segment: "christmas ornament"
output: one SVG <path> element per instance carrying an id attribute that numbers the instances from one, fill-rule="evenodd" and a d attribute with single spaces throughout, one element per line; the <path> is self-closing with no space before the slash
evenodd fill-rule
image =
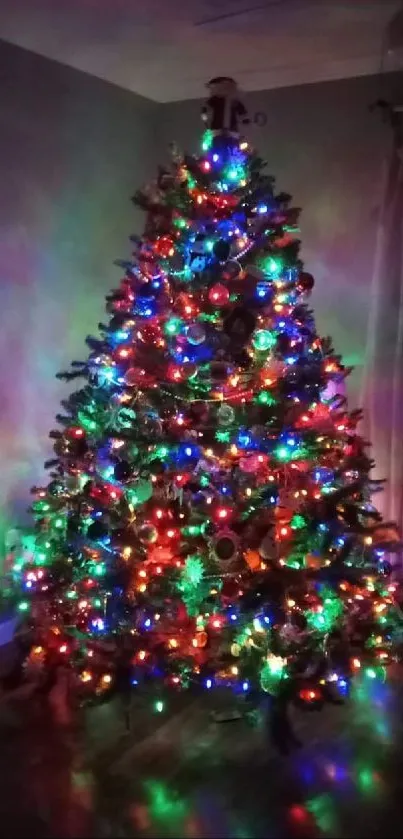
<path id="1" fill-rule="evenodd" d="M 205 341 L 206 337 L 206 331 L 203 323 L 196 322 L 187 326 L 186 335 L 187 339 L 191 345 L 197 346 L 201 344 Z"/>
<path id="2" fill-rule="evenodd" d="M 236 559 L 239 545 L 239 539 L 235 533 L 229 530 L 226 530 L 219 532 L 213 541 L 213 550 L 215 558 L 223 567 L 227 567 Z"/>
<path id="3" fill-rule="evenodd" d="M 142 479 L 135 482 L 135 483 L 127 492 L 128 500 L 129 498 L 131 504 L 135 506 L 141 505 L 145 503 L 152 497 L 153 493 L 153 485 L 151 481 L 146 479 Z"/>
<path id="4" fill-rule="evenodd" d="M 252 340 L 253 345 L 257 351 L 267 351 L 274 348 L 277 340 L 275 335 L 271 332 L 267 330 L 259 329 L 254 334 Z"/>
<path id="5" fill-rule="evenodd" d="M 65 491 L 63 484 L 63 482 L 59 480 L 52 480 L 48 485 L 48 490 L 49 494 L 55 497 L 59 497 L 63 495 Z"/>
<path id="6" fill-rule="evenodd" d="M 210 302 L 218 306 L 224 306 L 228 303 L 229 299 L 229 293 L 228 289 L 224 285 L 217 283 L 211 287 L 208 293 L 208 297 Z"/>
<path id="7" fill-rule="evenodd" d="M 156 527 L 152 524 L 145 523 L 139 527 L 137 533 L 139 540 L 143 545 L 147 545 L 152 544 L 156 542 L 158 538 L 158 531 Z"/>
<path id="8" fill-rule="evenodd" d="M 114 468 L 114 478 L 119 482 L 124 483 L 128 481 L 132 477 L 133 473 L 133 465 L 127 461 L 123 460 L 117 463 Z"/>
<path id="9" fill-rule="evenodd" d="M 232 406 L 226 403 L 222 403 L 219 408 L 217 412 L 217 418 L 220 426 L 226 427 L 232 424 L 234 420 L 235 416 L 235 412 Z"/>
<path id="10" fill-rule="evenodd" d="M 136 386 L 140 384 L 143 378 L 143 374 L 141 370 L 137 368 L 132 367 L 127 370 L 124 375 L 124 380 L 127 385 L 132 386 Z"/>
<path id="11" fill-rule="evenodd" d="M 261 557 L 265 560 L 271 561 L 276 560 L 277 556 L 277 547 L 275 538 L 275 534 L 273 529 L 266 534 L 259 547 L 259 553 Z"/>
<path id="12" fill-rule="evenodd" d="M 175 244 L 173 239 L 169 235 L 165 235 L 158 238 L 154 246 L 155 251 L 157 252 L 159 256 L 167 258 L 173 256 L 175 252 Z"/>
<path id="13" fill-rule="evenodd" d="M 303 293 L 309 292 L 313 289 L 315 280 L 311 273 L 302 271 L 299 275 L 297 282 L 297 290 Z"/>
<path id="14" fill-rule="evenodd" d="M 230 243 L 224 239 L 220 239 L 214 243 L 213 249 L 213 253 L 216 258 L 221 262 L 225 262 L 228 258 L 230 253 Z"/>
<path id="15" fill-rule="evenodd" d="M 232 259 L 228 260 L 222 268 L 221 276 L 226 282 L 237 279 L 241 275 L 242 271 L 242 266 L 236 259 Z"/>
<path id="16" fill-rule="evenodd" d="M 240 100 L 236 82 L 230 77 L 219 76 L 212 79 L 208 82 L 206 86 L 209 92 L 209 97 L 202 109 L 202 118 L 207 128 L 211 130 L 214 134 L 237 133 L 239 123 L 245 124 L 249 123 L 247 112 L 245 107 Z"/>

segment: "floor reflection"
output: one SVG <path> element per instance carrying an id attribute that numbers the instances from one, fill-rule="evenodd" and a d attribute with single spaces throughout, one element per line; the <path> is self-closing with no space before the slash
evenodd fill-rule
<path id="1" fill-rule="evenodd" d="M 211 721 L 205 707 L 194 703 L 155 723 L 145 739 L 139 711 L 134 720 L 132 734 L 125 736 L 113 705 L 90 720 L 97 737 L 90 740 L 88 727 L 77 730 L 57 726 L 46 709 L 31 702 L 0 709 L 2 747 L 0 758 L 2 781 L 0 800 L 0 820 L 3 834 L 11 837 L 103 837 L 206 837 L 234 837 L 238 839 L 303 837 L 377 837 L 387 828 L 388 837 L 401 837 L 401 774 L 403 747 L 402 723 L 399 710 L 403 695 L 400 678 L 390 684 L 374 679 L 361 679 L 346 708 L 332 708 L 320 714 L 307 714 L 297 720 L 298 732 L 306 745 L 291 758 L 280 758 L 268 748 L 256 719 L 218 724 Z"/>

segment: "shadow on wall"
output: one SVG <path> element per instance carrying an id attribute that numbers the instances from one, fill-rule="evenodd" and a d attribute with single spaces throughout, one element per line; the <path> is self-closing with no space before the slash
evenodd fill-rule
<path id="1" fill-rule="evenodd" d="M 129 200 L 136 187 L 149 178 L 157 163 L 154 147 L 156 105 L 123 90 L 0 41 L 0 237 L 0 308 L 1 314 L 0 350 L 3 361 L 0 370 L 2 476 L 0 494 L 0 532 L 10 524 L 21 523 L 30 500 L 28 488 L 44 479 L 43 461 L 53 453 L 48 435 L 61 400 L 69 390 L 54 378 L 57 371 L 68 368 L 73 358 L 86 358 L 85 335 L 96 332 L 98 322 L 104 317 L 104 295 L 120 281 L 119 270 L 113 267 L 113 259 L 130 255 L 128 236 L 144 224 Z"/>

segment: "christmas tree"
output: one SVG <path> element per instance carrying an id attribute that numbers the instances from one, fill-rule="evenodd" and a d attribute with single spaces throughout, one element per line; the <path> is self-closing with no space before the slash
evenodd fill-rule
<path id="1" fill-rule="evenodd" d="M 251 690 L 316 708 L 346 692 L 354 669 L 365 667 L 372 678 L 391 661 L 399 624 L 396 585 L 389 582 L 388 553 L 401 547 L 395 525 L 383 522 L 370 497 L 380 484 L 370 479 L 371 460 L 357 428 L 360 411 L 349 411 L 341 389 L 348 371 L 328 338 L 320 338 L 307 302 L 315 281 L 299 260 L 298 213 L 288 194 L 278 192 L 262 161 L 238 131 L 238 121 L 247 117 L 232 80 L 220 78 L 210 82 L 211 95 L 202 113 L 206 123 L 199 153 L 190 157 L 173 148 L 171 165 L 133 199 L 148 214 L 143 236 L 133 236 L 133 257 L 118 264 L 124 273 L 119 288 L 107 297 L 108 324 L 99 324 L 100 338 L 88 337 L 89 357 L 61 376 L 68 381 L 82 377 L 84 385 L 65 400 L 58 430 L 53 432 L 55 458 L 48 462 L 51 473 L 47 488 L 35 488 L 36 543 L 33 554 L 16 563 L 26 594 L 19 608 L 32 611 L 41 635 L 40 654 L 49 649 L 71 664 L 82 690 L 92 696 L 113 687 L 123 649 L 133 685 L 154 691 L 160 708 L 164 691 L 197 686 L 209 690 L 222 685 L 243 696 Z"/>

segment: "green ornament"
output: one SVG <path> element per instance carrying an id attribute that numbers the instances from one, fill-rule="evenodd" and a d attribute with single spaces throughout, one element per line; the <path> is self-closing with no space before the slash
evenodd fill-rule
<path id="1" fill-rule="evenodd" d="M 153 486 L 151 480 L 139 480 L 134 486 L 127 490 L 127 497 L 129 501 L 132 505 L 137 506 L 143 504 L 151 498 L 153 493 Z"/>
<path id="2" fill-rule="evenodd" d="M 252 338 L 252 343 L 255 349 L 259 351 L 267 351 L 271 349 L 275 346 L 277 340 L 275 334 L 267 330 L 258 329 L 254 334 Z"/>
<path id="3" fill-rule="evenodd" d="M 219 425 L 224 426 L 224 427 L 232 424 L 235 416 L 235 412 L 232 406 L 228 404 L 224 403 L 220 405 L 217 413 L 217 417 Z"/>
<path id="4" fill-rule="evenodd" d="M 275 695 L 279 692 L 281 680 L 285 677 L 285 669 L 286 661 L 282 657 L 270 654 L 267 657 L 260 674 L 260 681 L 262 689 L 266 692 Z"/>

